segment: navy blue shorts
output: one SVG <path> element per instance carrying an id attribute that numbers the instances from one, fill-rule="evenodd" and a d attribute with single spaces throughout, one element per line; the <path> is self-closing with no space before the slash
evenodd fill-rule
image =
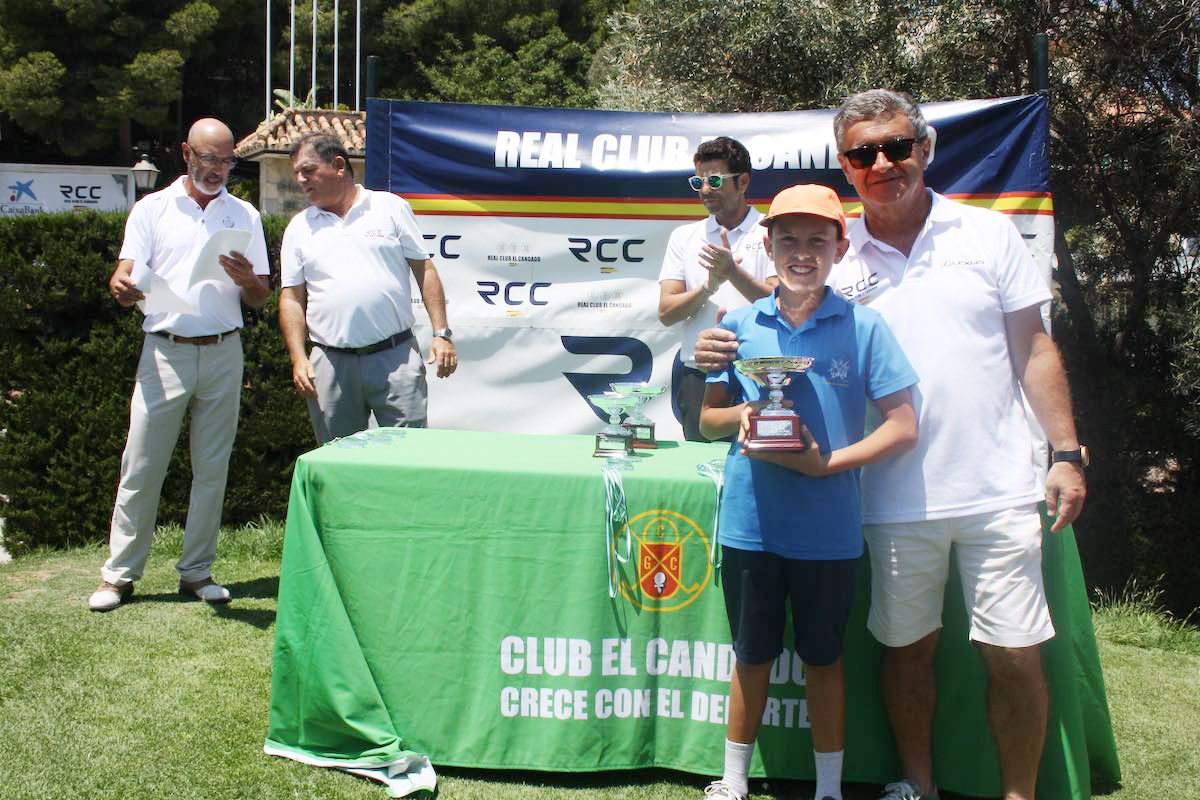
<path id="1" fill-rule="evenodd" d="M 735 654 L 741 663 L 752 665 L 770 662 L 782 652 L 788 599 L 791 603 L 795 651 L 805 664 L 827 667 L 841 656 L 843 638 L 855 596 L 858 559 L 834 560 L 797 560 L 759 551 L 749 551 L 723 546 L 722 583 Z"/>

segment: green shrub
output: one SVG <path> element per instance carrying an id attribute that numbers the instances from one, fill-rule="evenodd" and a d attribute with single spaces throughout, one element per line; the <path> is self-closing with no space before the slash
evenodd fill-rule
<path id="1" fill-rule="evenodd" d="M 1108 592 L 1098 589 L 1093 592 L 1093 619 L 1097 637 L 1111 642 L 1147 649 L 1152 648 L 1200 655 L 1200 631 L 1191 622 L 1190 618 L 1179 619 L 1164 607 L 1164 595 L 1161 576 L 1157 581 L 1146 584 L 1132 577 L 1120 592 Z"/>
<path id="2" fill-rule="evenodd" d="M 115 305 L 106 289 L 123 233 L 125 214 L 87 212 L 0 219 L 0 431 L 0 517 L 4 517 L 5 546 L 17 553 L 37 546 L 65 546 L 106 539 L 128 425 L 128 410 L 142 338 L 140 312 Z M 239 430 L 231 459 L 223 522 L 235 526 L 267 515 L 283 518 L 294 459 L 313 444 L 304 404 L 292 391 L 289 361 L 278 330 L 274 295 L 261 311 L 245 310 L 244 346 L 246 367 Z M 191 484 L 186 420 L 170 466 L 159 509 L 159 523 L 183 523 Z M 264 219 L 274 282 L 284 218 Z"/>

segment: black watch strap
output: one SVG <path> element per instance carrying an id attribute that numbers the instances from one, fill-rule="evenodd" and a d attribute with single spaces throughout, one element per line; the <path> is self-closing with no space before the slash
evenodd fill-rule
<path id="1" fill-rule="evenodd" d="M 1052 451 L 1050 460 L 1052 464 L 1062 462 L 1073 463 L 1085 468 L 1089 466 L 1090 462 L 1090 452 L 1086 445 L 1082 445 L 1078 448 L 1073 450 Z"/>

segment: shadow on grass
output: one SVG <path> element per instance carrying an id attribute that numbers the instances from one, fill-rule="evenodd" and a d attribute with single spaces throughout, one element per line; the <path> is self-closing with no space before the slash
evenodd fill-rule
<path id="1" fill-rule="evenodd" d="M 236 602 L 237 598 L 257 599 L 276 599 L 278 595 L 279 583 L 279 577 L 276 575 L 247 581 L 225 584 Z"/>
<path id="2" fill-rule="evenodd" d="M 152 594 L 145 594 L 135 593 L 131 602 L 150 602 L 176 604 L 194 603 L 201 602 L 193 596 L 180 594 L 176 591 L 171 591 Z"/>
<path id="3" fill-rule="evenodd" d="M 451 777 L 466 781 L 476 781 L 500 784 L 525 785 L 531 787 L 585 791 L 615 789 L 664 783 L 679 787 L 696 789 L 696 800 L 700 800 L 704 789 L 715 777 L 680 772 L 664 768 L 655 768 L 587 773 L 553 773 L 532 771 L 475 769 L 459 767 L 436 766 L 439 777 Z M 751 778 L 752 795 L 757 794 L 784 800 L 808 800 L 813 797 L 814 782 L 805 780 Z M 880 788 L 877 784 L 844 783 L 842 789 L 845 800 L 874 800 L 879 797 Z M 949 800 L 960 797 L 964 800 L 974 799 L 943 793 L 943 797 Z"/>
<path id="4" fill-rule="evenodd" d="M 713 778 L 687 774 L 665 769 L 624 770 L 588 773 L 557 773 L 515 770 L 494 770 L 436 766 L 439 776 L 454 777 L 458 779 L 551 788 L 592 789 L 618 788 L 644 784 L 668 783 L 680 786 L 693 786 L 701 789 L 710 782 Z"/>
<path id="5" fill-rule="evenodd" d="M 238 607 L 238 600 L 273 600 L 277 598 L 279 582 L 278 575 L 251 580 L 225 584 L 232 597 L 230 604 L 212 605 L 214 613 L 223 618 L 247 623 L 261 630 L 265 630 L 274 625 L 276 618 L 275 609 L 244 608 Z M 184 595 L 177 592 L 164 592 L 153 594 L 135 594 L 132 602 L 187 603 L 202 602 L 190 595 Z"/>
<path id="6" fill-rule="evenodd" d="M 237 599 L 276 599 L 278 594 L 279 580 L 277 575 L 258 579 L 225 584 L 234 599 L 230 604 L 214 607 L 215 613 L 220 617 L 247 623 L 261 630 L 265 630 L 273 626 L 276 620 L 276 613 L 275 609 L 247 608 L 238 607 Z"/>
<path id="7" fill-rule="evenodd" d="M 276 612 L 272 609 L 250 609 L 240 608 L 234 603 L 221 606 L 215 606 L 214 610 L 217 616 L 249 624 L 261 630 L 266 630 L 274 625 L 276 618 Z"/>

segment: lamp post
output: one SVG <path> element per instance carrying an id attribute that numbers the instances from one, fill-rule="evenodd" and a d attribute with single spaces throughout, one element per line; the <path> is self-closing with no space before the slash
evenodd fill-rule
<path id="1" fill-rule="evenodd" d="M 139 193 L 147 191 L 151 189 L 155 186 L 160 171 L 149 159 L 147 154 L 142 154 L 140 161 L 131 168 L 134 176 L 135 187 Z"/>

